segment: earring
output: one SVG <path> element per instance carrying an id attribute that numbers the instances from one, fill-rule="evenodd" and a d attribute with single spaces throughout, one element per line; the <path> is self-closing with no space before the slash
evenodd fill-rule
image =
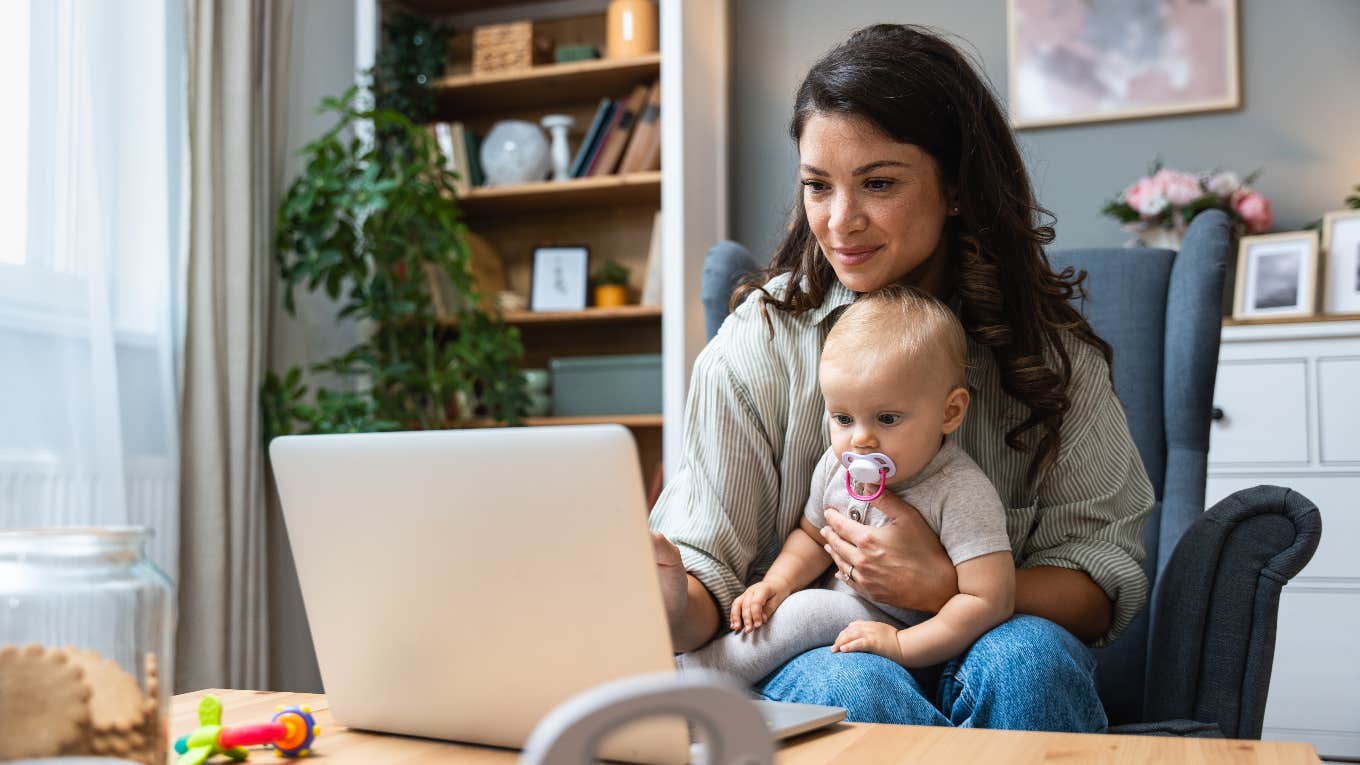
<path id="1" fill-rule="evenodd" d="M 955 215 L 959 214 L 960 210 L 959 205 L 958 207 L 957 205 L 952 208 L 951 213 Z"/>

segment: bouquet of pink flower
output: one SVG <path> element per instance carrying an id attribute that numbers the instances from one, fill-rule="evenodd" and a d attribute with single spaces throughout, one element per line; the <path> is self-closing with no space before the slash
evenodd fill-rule
<path id="1" fill-rule="evenodd" d="M 1249 185 L 1258 174 L 1254 173 L 1244 179 L 1229 171 L 1214 171 L 1195 174 L 1163 168 L 1156 162 L 1149 175 L 1137 180 L 1102 208 L 1102 212 L 1121 222 L 1126 230 L 1141 234 L 1157 228 L 1182 234 L 1190 221 L 1201 212 L 1211 209 L 1222 209 L 1233 219 L 1240 233 L 1258 234 L 1267 231 L 1273 223 L 1273 217 L 1269 200 Z"/>

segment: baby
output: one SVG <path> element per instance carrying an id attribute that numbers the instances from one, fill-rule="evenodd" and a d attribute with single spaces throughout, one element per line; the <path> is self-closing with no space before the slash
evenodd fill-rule
<path id="1" fill-rule="evenodd" d="M 909 668 L 932 666 L 964 653 L 979 636 L 1012 616 L 1014 595 L 1014 569 L 1002 503 L 987 476 L 949 437 L 960 427 L 970 401 L 965 379 L 966 338 L 958 319 L 940 301 L 913 289 L 894 286 L 862 296 L 846 310 L 825 340 L 818 376 L 828 415 L 831 446 L 816 466 L 804 515 L 761 580 L 735 599 L 730 612 L 731 633 L 676 659 L 680 668 L 713 668 L 753 684 L 795 656 L 828 643 L 835 652 L 871 651 Z M 864 600 L 838 573 L 828 589 L 804 589 L 821 578 L 833 562 L 820 532 L 826 509 L 835 509 L 849 519 L 879 527 L 891 521 L 871 504 L 886 488 L 917 509 L 938 537 L 956 568 L 959 592 L 934 615 Z M 853 567 L 844 576 L 854 581 Z"/>

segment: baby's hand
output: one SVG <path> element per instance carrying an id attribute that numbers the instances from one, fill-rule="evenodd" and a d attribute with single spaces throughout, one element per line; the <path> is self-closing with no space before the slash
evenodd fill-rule
<path id="1" fill-rule="evenodd" d="M 903 665 L 904 659 L 898 637 L 899 629 L 885 623 L 866 621 L 856 621 L 847 626 L 837 637 L 832 647 L 832 652 L 868 652 L 882 656 Z"/>
<path id="2" fill-rule="evenodd" d="M 788 592 L 777 584 L 766 581 L 761 581 L 751 586 L 733 602 L 730 618 L 730 629 L 734 631 L 743 630 L 746 634 L 763 625 L 778 606 L 788 596 Z"/>

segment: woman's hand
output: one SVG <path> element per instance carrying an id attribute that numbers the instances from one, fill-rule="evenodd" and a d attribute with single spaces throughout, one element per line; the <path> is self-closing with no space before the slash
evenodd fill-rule
<path id="1" fill-rule="evenodd" d="M 677 626 L 683 620 L 687 603 L 687 576 L 678 548 L 660 533 L 652 532 L 653 548 L 667 618 L 674 635 Z"/>
<path id="2" fill-rule="evenodd" d="M 652 531 L 653 551 L 674 651 L 680 652 L 692 650 L 707 642 L 718 631 L 720 618 L 718 609 L 712 598 L 699 580 L 686 572 L 678 548 L 663 535 Z"/>
<path id="3" fill-rule="evenodd" d="M 917 510 L 893 494 L 885 492 L 872 505 L 889 518 L 889 523 L 881 527 L 873 527 L 854 521 L 829 508 L 825 513 L 826 525 L 821 532 L 838 571 L 838 577 L 868 599 L 906 609 L 935 613 L 958 592 L 957 575 L 954 567 L 936 535 L 925 522 Z"/>

